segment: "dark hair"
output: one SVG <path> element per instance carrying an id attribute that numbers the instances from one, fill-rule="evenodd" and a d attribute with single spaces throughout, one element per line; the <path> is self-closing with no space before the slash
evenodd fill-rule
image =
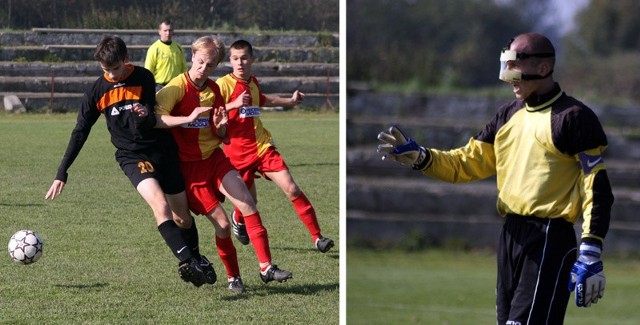
<path id="1" fill-rule="evenodd" d="M 519 39 L 525 41 L 527 45 L 528 53 L 527 52 L 528 57 L 532 57 L 532 59 L 536 64 L 545 61 L 549 62 L 552 68 L 555 64 L 555 49 L 551 41 L 547 37 L 542 34 L 534 32 L 519 34 L 515 39 Z"/>
<path id="2" fill-rule="evenodd" d="M 94 59 L 107 66 L 113 65 L 121 61 L 125 61 L 128 54 L 126 45 L 122 39 L 116 36 L 104 36 L 97 46 L 94 55 Z"/>
<path id="3" fill-rule="evenodd" d="M 238 49 L 236 50 L 246 49 L 251 57 L 255 56 L 254 55 L 252 46 L 248 41 L 244 40 L 237 40 L 229 47 L 232 49 Z"/>
<path id="4" fill-rule="evenodd" d="M 170 19 L 169 18 L 165 18 L 167 19 L 162 20 L 158 26 L 160 27 L 163 24 L 168 25 L 172 25 L 172 23 Z"/>

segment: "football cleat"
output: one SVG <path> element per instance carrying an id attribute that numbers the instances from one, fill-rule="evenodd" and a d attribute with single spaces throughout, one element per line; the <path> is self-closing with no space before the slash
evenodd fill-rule
<path id="1" fill-rule="evenodd" d="M 282 282 L 286 282 L 287 280 L 292 278 L 292 273 L 288 271 L 279 269 L 276 265 L 272 265 L 265 271 L 260 273 L 261 280 L 266 284 L 272 281 Z"/>
<path id="2" fill-rule="evenodd" d="M 205 256 L 200 256 L 200 266 L 204 274 L 206 279 L 206 283 L 210 284 L 214 284 L 217 280 L 217 276 L 212 264 L 209 261 Z"/>
<path id="3" fill-rule="evenodd" d="M 187 282 L 191 282 L 194 286 L 199 287 L 203 285 L 206 281 L 206 277 L 201 268 L 199 261 L 194 258 L 180 264 L 178 268 L 178 272 L 183 281 Z"/>
<path id="4" fill-rule="evenodd" d="M 245 224 L 241 223 L 236 223 L 234 216 L 236 211 L 232 211 L 231 216 L 232 226 L 234 235 L 239 242 L 244 245 L 248 245 L 250 243 L 250 239 L 247 232 Z"/>
<path id="5" fill-rule="evenodd" d="M 245 289 L 245 288 L 241 279 L 238 275 L 237 277 L 233 277 L 229 279 L 228 280 L 228 290 L 235 293 L 242 293 Z"/>
<path id="6" fill-rule="evenodd" d="M 325 253 L 331 249 L 334 245 L 334 241 L 328 238 L 323 237 L 319 237 L 321 238 L 316 239 L 315 243 L 316 247 L 320 252 Z"/>

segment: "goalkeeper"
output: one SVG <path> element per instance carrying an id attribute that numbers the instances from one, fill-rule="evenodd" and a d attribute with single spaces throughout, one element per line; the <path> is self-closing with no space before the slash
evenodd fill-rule
<path id="1" fill-rule="evenodd" d="M 498 324 L 562 324 L 571 292 L 575 290 L 575 302 L 578 307 L 588 307 L 604 296 L 605 278 L 600 257 L 610 220 L 610 211 L 614 200 L 603 159 L 603 152 L 607 145 L 606 136 L 597 117 L 587 106 L 564 93 L 552 77 L 555 60 L 555 48 L 545 36 L 535 33 L 517 35 L 501 53 L 500 79 L 510 84 L 516 98 L 500 107 L 492 120 L 466 146 L 448 151 L 424 148 L 393 126 L 386 132 L 381 132 L 378 137 L 383 143 L 377 146 L 383 160 L 393 160 L 408 166 L 436 179 L 454 183 L 468 182 L 496 176 L 498 192 L 497 210 L 505 219 L 497 250 L 497 270 L 496 307 Z M 582 233 L 579 248 L 573 225 L 583 215 Z"/>

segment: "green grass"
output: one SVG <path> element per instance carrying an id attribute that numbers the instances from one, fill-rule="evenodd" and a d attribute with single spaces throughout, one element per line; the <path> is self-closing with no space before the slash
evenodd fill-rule
<path id="1" fill-rule="evenodd" d="M 398 250 L 378 251 L 349 248 L 347 256 L 347 290 L 346 319 L 349 324 L 429 324 L 436 325 L 495 324 L 495 281 L 496 277 L 495 256 L 493 252 L 468 252 L 444 250 L 430 250 L 414 253 L 408 253 Z M 605 258 L 605 271 L 607 278 L 606 294 L 602 300 L 590 308 L 579 308 L 570 300 L 565 321 L 566 325 L 636 324 L 640 318 L 640 304 L 637 298 L 640 291 L 640 259 Z"/>
<path id="2" fill-rule="evenodd" d="M 297 182 L 314 204 L 324 235 L 336 240 L 337 247 L 323 255 L 314 249 L 306 229 L 298 219 L 291 205 L 275 185 L 258 179 L 259 209 L 269 233 L 273 262 L 294 273 L 294 278 L 288 282 L 265 285 L 259 280 L 257 260 L 251 246 L 243 246 L 235 241 L 246 292 L 239 295 L 229 292 L 224 285 L 224 269 L 215 250 L 213 227 L 202 217 L 197 217 L 201 248 L 213 263 L 222 282 L 197 288 L 180 280 L 176 272 L 177 262 L 158 233 L 151 211 L 120 170 L 113 156 L 114 152 L 103 119 L 99 120 L 78 158 L 69 171 L 69 181 L 62 196 L 53 201 L 45 201 L 44 196 L 52 182 L 75 121 L 75 115 L 16 115 L 0 114 L 0 239 L 8 240 L 18 229 L 32 229 L 39 233 L 45 242 L 43 258 L 31 265 L 23 266 L 11 261 L 6 251 L 0 261 L 0 324 L 191 324 L 195 323 L 236 324 L 336 324 L 339 320 L 339 300 L 338 113 L 277 112 L 263 114 L 263 123 L 271 131 Z"/>

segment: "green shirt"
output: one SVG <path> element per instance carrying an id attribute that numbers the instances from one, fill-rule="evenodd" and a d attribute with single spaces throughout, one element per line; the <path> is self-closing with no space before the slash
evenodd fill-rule
<path id="1" fill-rule="evenodd" d="M 161 40 L 157 40 L 148 48 L 144 67 L 154 74 L 155 82 L 158 84 L 165 84 L 178 75 L 187 71 L 187 65 L 183 49 L 179 43 L 173 41 L 169 44 L 165 44 Z"/>

